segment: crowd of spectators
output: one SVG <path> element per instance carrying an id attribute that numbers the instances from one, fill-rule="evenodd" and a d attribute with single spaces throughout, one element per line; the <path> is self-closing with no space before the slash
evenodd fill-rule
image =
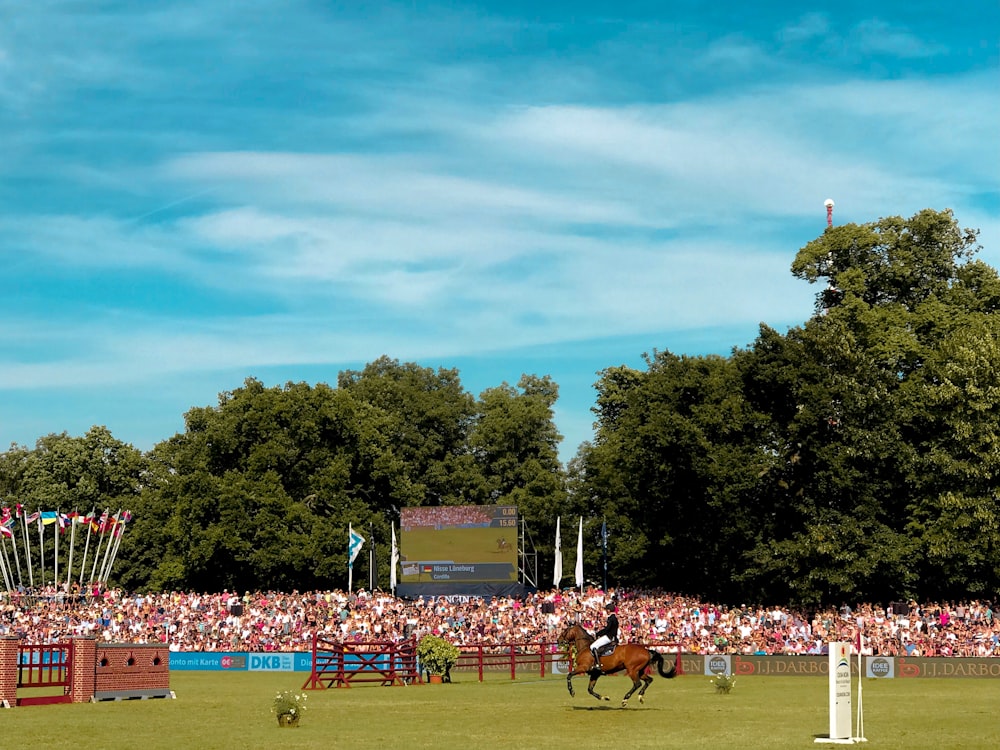
<path id="1" fill-rule="evenodd" d="M 855 642 L 860 631 L 863 654 L 914 656 L 1000 656 L 1000 627 L 991 604 L 985 601 L 845 606 L 808 612 L 777 606 L 725 606 L 659 590 L 602 590 L 536 592 L 521 598 L 497 597 L 448 600 L 444 598 L 402 599 L 381 591 L 253 592 L 131 594 L 117 589 L 87 591 L 71 597 L 52 589 L 30 594 L 9 594 L 0 599 L 0 637 L 20 637 L 28 643 L 52 643 L 76 636 L 92 636 L 103 642 L 166 643 L 175 651 L 308 651 L 314 634 L 335 641 L 399 641 L 434 633 L 459 644 L 553 644 L 564 627 L 578 621 L 592 632 L 602 626 L 607 601 L 617 604 L 621 640 L 704 654 L 821 654 L 830 640 Z"/>

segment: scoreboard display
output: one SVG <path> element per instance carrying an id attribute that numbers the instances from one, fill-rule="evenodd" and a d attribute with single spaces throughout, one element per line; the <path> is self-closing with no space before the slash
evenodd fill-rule
<path id="1" fill-rule="evenodd" d="M 518 516 L 516 506 L 432 506 L 401 508 L 400 564 L 401 572 L 397 593 L 406 596 L 416 595 L 483 594 L 509 591 L 518 582 Z"/>

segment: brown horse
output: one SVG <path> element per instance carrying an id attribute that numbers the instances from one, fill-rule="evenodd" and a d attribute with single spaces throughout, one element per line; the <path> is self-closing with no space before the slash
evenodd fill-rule
<path id="1" fill-rule="evenodd" d="M 625 670 L 633 683 L 632 688 L 622 698 L 622 708 L 627 707 L 629 698 L 638 690 L 639 703 L 644 702 L 644 693 L 653 681 L 647 672 L 648 667 L 655 663 L 660 676 L 668 679 L 676 676 L 676 666 L 672 664 L 669 671 L 664 671 L 664 658 L 659 652 L 653 651 L 637 644 L 618 645 L 611 654 L 601 657 L 598 664 L 595 664 L 590 647 L 595 639 L 577 623 L 564 630 L 557 640 L 561 643 L 569 643 L 574 645 L 576 654 L 574 668 L 567 674 L 567 687 L 571 696 L 576 695 L 572 683 L 572 677 L 580 674 L 589 674 L 590 678 L 588 692 L 599 700 L 610 700 L 609 697 L 601 695 L 595 691 L 595 685 L 601 674 L 613 674 Z"/>

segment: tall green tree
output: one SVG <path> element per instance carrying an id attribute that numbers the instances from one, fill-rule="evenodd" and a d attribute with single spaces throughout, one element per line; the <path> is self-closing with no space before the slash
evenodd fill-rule
<path id="1" fill-rule="evenodd" d="M 155 469 L 142 524 L 136 524 L 135 545 L 130 548 L 136 571 L 145 571 L 147 577 L 129 583 L 154 587 L 192 587 L 202 589 L 322 588 L 346 584 L 347 525 L 366 528 L 381 520 L 380 510 L 409 496 L 409 486 L 400 462 L 390 446 L 383 412 L 354 398 L 349 392 L 292 382 L 283 387 L 265 388 L 259 381 L 248 379 L 242 388 L 221 395 L 218 407 L 192 409 L 186 416 L 186 431 L 157 446 L 151 455 Z"/>
<path id="2" fill-rule="evenodd" d="M 505 383 L 481 392 L 478 403 L 478 417 L 469 436 L 468 444 L 483 478 L 484 495 L 481 501 L 490 504 L 516 505 L 530 535 L 524 542 L 528 551 L 534 550 L 543 564 L 537 570 L 539 587 L 547 586 L 551 576 L 556 518 L 565 506 L 566 494 L 565 476 L 558 456 L 558 446 L 562 438 L 554 423 L 554 406 L 558 398 L 558 386 L 550 377 L 524 374 L 515 387 Z"/>
<path id="3" fill-rule="evenodd" d="M 744 578 L 770 594 L 790 585 L 792 598 L 806 602 L 865 598 L 884 601 L 901 596 L 943 592 L 940 584 L 931 583 L 941 566 L 932 549 L 961 549 L 954 523 L 940 522 L 942 509 L 962 504 L 955 499 L 972 489 L 971 501 L 989 518 L 988 467 L 978 483 L 956 471 L 942 474 L 939 464 L 954 466 L 956 454 L 970 451 L 953 439 L 948 423 L 966 409 L 953 399 L 948 414 L 933 406 L 941 397 L 939 362 L 969 327 L 991 326 L 997 297 L 995 272 L 970 259 L 976 250 L 976 232 L 961 229 L 950 213 L 927 210 L 907 219 L 892 217 L 868 224 L 832 228 L 800 250 L 791 268 L 796 277 L 828 284 L 817 296 L 816 315 L 782 340 L 765 330 L 743 362 L 748 394 L 756 408 L 774 416 L 774 465 L 762 487 L 782 519 L 757 544 Z M 992 416 L 976 422 L 976 429 L 992 433 Z M 977 455 L 989 468 L 996 462 L 985 450 Z M 983 556 L 976 567 L 982 574 L 988 566 Z M 927 532 L 933 529 L 942 535 L 933 543 Z M 993 376 L 980 368 L 974 378 Z"/>
<path id="4" fill-rule="evenodd" d="M 338 378 L 339 389 L 382 413 L 380 431 L 400 462 L 408 483 L 407 496 L 395 498 L 394 507 L 421 505 L 452 505 L 482 501 L 484 490 L 482 476 L 469 448 L 469 435 L 477 414 L 475 398 L 463 388 L 457 370 L 440 368 L 436 370 L 382 356 L 359 371 L 343 371 Z"/>

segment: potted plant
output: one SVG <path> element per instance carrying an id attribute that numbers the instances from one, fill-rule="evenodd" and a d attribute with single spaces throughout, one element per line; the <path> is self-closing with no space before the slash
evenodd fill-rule
<path id="1" fill-rule="evenodd" d="M 443 638 L 432 635 L 426 635 L 418 642 L 417 653 L 421 669 L 431 675 L 431 681 L 439 681 L 450 682 L 450 670 L 455 664 L 460 654 L 459 650 L 455 645 Z M 433 676 L 438 676 L 440 680 L 434 680 Z"/>
<path id="2" fill-rule="evenodd" d="M 298 693 L 288 690 L 277 692 L 272 702 L 272 712 L 276 715 L 279 726 L 284 727 L 294 727 L 298 726 L 299 721 L 306 708 L 305 704 L 307 696 L 303 693 Z"/>

